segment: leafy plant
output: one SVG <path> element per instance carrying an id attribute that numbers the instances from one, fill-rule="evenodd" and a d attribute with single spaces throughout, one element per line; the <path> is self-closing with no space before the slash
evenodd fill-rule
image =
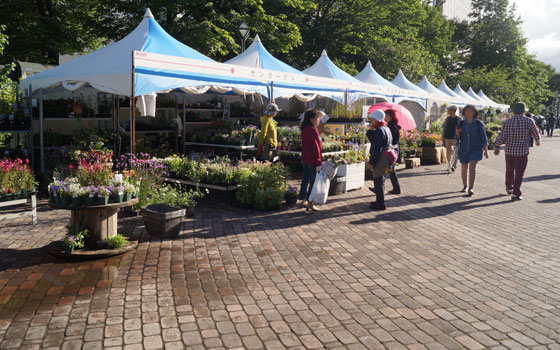
<path id="1" fill-rule="evenodd" d="M 85 238 L 89 235 L 89 231 L 81 225 L 77 224 L 71 225 L 66 226 L 67 230 L 67 234 L 63 242 L 63 246 L 78 248 L 83 248 L 85 244 Z"/>
<path id="2" fill-rule="evenodd" d="M 29 160 L 27 159 L 24 161 L 18 158 L 16 160 L 0 159 L 0 193 L 9 194 L 21 191 L 34 191 L 36 187 L 36 182 L 32 172 L 28 164 Z"/>
<path id="3" fill-rule="evenodd" d="M 120 248 L 125 245 L 128 241 L 125 237 L 120 234 L 116 234 L 115 236 L 111 236 L 107 238 L 107 243 L 109 248 L 114 249 Z"/>
<path id="4" fill-rule="evenodd" d="M 147 200 L 147 205 L 152 204 L 167 204 L 171 206 L 186 208 L 193 208 L 196 204 L 196 200 L 200 199 L 204 197 L 204 193 L 199 190 L 189 190 L 179 187 L 178 188 L 168 185 L 163 185 L 155 188 Z"/>

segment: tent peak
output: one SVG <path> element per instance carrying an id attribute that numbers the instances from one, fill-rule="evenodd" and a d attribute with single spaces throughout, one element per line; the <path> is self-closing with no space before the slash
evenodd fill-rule
<path id="1" fill-rule="evenodd" d="M 367 67 L 373 67 L 371 62 L 372 61 L 368 60 L 366 66 Z"/>
<path id="2" fill-rule="evenodd" d="M 327 53 L 326 49 L 323 49 L 322 54 L 321 52 L 321 56 L 328 56 Z"/>
<path id="3" fill-rule="evenodd" d="M 258 34 L 256 34 L 254 39 L 253 42 L 261 42 L 261 40 Z"/>
<path id="4" fill-rule="evenodd" d="M 154 17 L 150 9 L 148 8 L 147 7 L 144 15 L 144 18 L 154 18 Z"/>

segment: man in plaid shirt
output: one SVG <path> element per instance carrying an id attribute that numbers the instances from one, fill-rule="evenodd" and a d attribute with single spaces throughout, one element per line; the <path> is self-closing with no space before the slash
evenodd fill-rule
<path id="1" fill-rule="evenodd" d="M 496 144 L 495 155 L 499 155 L 500 150 L 499 146 L 505 143 L 506 173 L 506 189 L 507 193 L 512 195 L 512 200 L 522 200 L 521 186 L 524 178 L 524 174 L 527 166 L 530 143 L 533 138 L 537 146 L 540 146 L 540 136 L 533 120 L 523 115 L 527 111 L 526 104 L 522 102 L 512 104 L 511 109 L 515 116 L 504 121 L 502 129 L 496 140 Z"/>

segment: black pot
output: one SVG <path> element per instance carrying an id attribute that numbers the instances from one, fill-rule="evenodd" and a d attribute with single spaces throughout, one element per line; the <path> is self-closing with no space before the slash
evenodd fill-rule
<path id="1" fill-rule="evenodd" d="M 151 235 L 167 238 L 175 237 L 179 235 L 183 219 L 186 214 L 186 210 L 181 208 L 170 206 L 166 204 L 154 204 L 148 206 L 142 210 L 143 219 L 147 232 Z"/>

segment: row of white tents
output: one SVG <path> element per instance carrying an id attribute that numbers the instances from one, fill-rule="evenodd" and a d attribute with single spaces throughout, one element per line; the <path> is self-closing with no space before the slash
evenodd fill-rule
<path id="1" fill-rule="evenodd" d="M 491 100 L 480 90 L 477 95 L 470 87 L 466 92 L 459 85 L 452 91 L 444 81 L 437 88 L 430 83 L 426 77 L 417 85 L 410 82 L 401 71 L 391 82 L 379 75 L 369 61 L 360 74 L 354 77 L 343 71 L 332 62 L 324 51 L 315 64 L 302 72 L 273 57 L 266 49 L 257 35 L 249 48 L 238 56 L 224 63 L 218 63 L 174 39 L 159 26 L 148 8 L 143 20 L 134 31 L 121 40 L 82 57 L 22 80 L 22 88 L 45 89 L 61 86 L 71 91 L 88 85 L 102 92 L 134 97 L 177 89 L 190 93 L 198 93 L 210 90 L 244 93 L 258 93 L 271 99 L 295 97 L 307 101 L 319 96 L 329 97 L 341 102 L 351 103 L 365 97 L 377 97 L 396 102 L 407 100 L 416 102 L 426 109 L 428 99 L 460 105 L 473 104 L 481 107 L 508 108 Z"/>

